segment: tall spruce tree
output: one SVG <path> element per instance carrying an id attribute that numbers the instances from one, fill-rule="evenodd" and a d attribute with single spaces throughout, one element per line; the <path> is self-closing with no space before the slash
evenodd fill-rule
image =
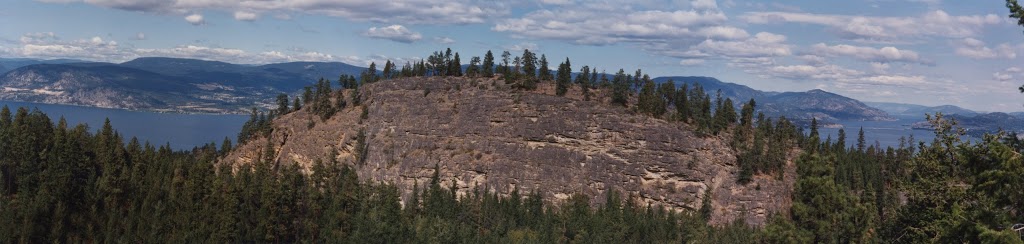
<path id="1" fill-rule="evenodd" d="M 549 81 L 553 79 L 552 75 L 548 66 L 549 64 L 544 54 L 542 54 L 541 58 L 540 58 L 538 66 L 539 72 L 538 77 L 541 82 L 545 81 Z"/>
<path id="2" fill-rule="evenodd" d="M 564 96 L 567 92 L 572 83 L 571 76 L 571 66 L 570 62 L 568 58 L 566 58 L 566 61 L 560 64 L 557 72 L 556 83 L 556 95 L 560 96 Z"/>
<path id="3" fill-rule="evenodd" d="M 631 84 L 625 73 L 623 69 L 620 69 L 613 78 L 612 83 L 612 88 L 611 103 L 623 106 L 627 106 L 627 102 L 630 92 L 629 92 Z"/>
<path id="4" fill-rule="evenodd" d="M 493 77 L 494 71 L 494 57 L 491 51 L 489 50 L 488 50 L 484 57 L 481 68 L 481 73 L 483 77 Z"/>

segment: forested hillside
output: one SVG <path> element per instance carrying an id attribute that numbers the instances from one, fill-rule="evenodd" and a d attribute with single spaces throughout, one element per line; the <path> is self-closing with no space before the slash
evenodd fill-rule
<path id="1" fill-rule="evenodd" d="M 641 85 L 631 88 L 627 81 L 638 79 L 621 71 L 613 78 L 568 78 L 572 69 L 568 59 L 553 73 L 532 64 L 548 62 L 527 51 L 515 62 L 503 62 L 495 71 L 493 56 L 488 52 L 481 64 L 475 56 L 467 73 L 462 73 L 458 59 L 437 51 L 428 61 L 399 68 L 388 61 L 380 77 L 373 65 L 359 77 L 346 76 L 339 78 L 343 90 L 331 90 L 330 81 L 322 80 L 297 101 L 280 95 L 276 111 L 256 112 L 238 136 L 239 148 L 263 142 L 266 149 L 276 148 L 268 138 L 284 128 L 272 126 L 277 119 L 296 114 L 306 115 L 308 128 L 353 111 L 366 120 L 375 101 L 366 87 L 397 84 L 396 78 L 427 79 L 422 77 L 492 77 L 497 72 L 508 93 L 551 92 L 554 97 L 567 96 L 577 105 L 620 107 L 607 113 L 638 114 L 661 125 L 674 124 L 702 138 L 727 138 L 718 150 L 734 152 L 736 171 L 722 171 L 736 181 L 735 187 L 760 189 L 758 178 L 786 177 L 786 151 L 797 152 L 792 193 L 775 197 L 792 201 L 787 211 L 772 212 L 764 225 L 749 225 L 742 219 L 728 223 L 708 223 L 715 210 L 708 189 L 693 208 L 671 209 L 610 188 L 596 205 L 585 192 L 576 192 L 561 201 L 543 201 L 546 188 L 503 194 L 476 187 L 460 193 L 454 180 L 444 185 L 438 163 L 422 168 L 432 176 L 422 184 L 416 183 L 409 197 L 402 197 L 395 183 L 366 178 L 356 173 L 369 159 L 371 148 L 380 148 L 368 130 L 358 130 L 345 150 L 352 157 L 326 157 L 309 165 L 281 162 L 279 150 L 263 150 L 248 163 L 225 163 L 224 158 L 238 152 L 231 139 L 181 152 L 133 139 L 125 140 L 107 123 L 97 130 L 53 120 L 43 113 L 25 108 L 0 109 L 0 240 L 11 242 L 218 242 L 491 243 L 500 242 L 653 243 L 676 242 L 715 243 L 845 243 L 856 242 L 1021 243 L 1021 236 L 1010 227 L 1024 221 L 1024 155 L 1024 143 L 1012 135 L 989 135 L 976 144 L 959 139 L 966 132 L 941 116 L 929 117 L 937 138 L 929 143 L 905 139 L 897 149 L 868 145 L 860 131 L 856 145 L 845 145 L 845 130 L 834 140 L 819 141 L 816 121 L 804 133 L 784 119 L 755 115 L 756 101 L 746 101 L 739 112 L 733 110 L 730 99 L 713 99 L 701 89 L 675 90 L 673 86 L 657 86 L 648 78 L 638 78 Z M 551 102 L 565 99 L 522 95 Z M 434 91 L 426 89 L 415 95 L 429 97 Z"/>

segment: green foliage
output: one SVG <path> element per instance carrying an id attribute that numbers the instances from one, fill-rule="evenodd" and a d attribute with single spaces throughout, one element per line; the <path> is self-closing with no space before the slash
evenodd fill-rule
<path id="1" fill-rule="evenodd" d="M 750 242 L 759 232 L 738 222 L 723 228 L 709 227 L 693 212 L 667 211 L 659 207 L 638 205 L 634 197 L 621 197 L 616 190 L 609 190 L 603 205 L 591 207 L 591 200 L 577 193 L 560 206 L 546 205 L 536 190 L 522 197 L 516 189 L 508 196 L 500 196 L 491 189 L 474 189 L 460 195 L 441 167 L 435 165 L 434 174 L 426 188 L 415 187 L 402 208 L 399 188 L 393 185 L 361 182 L 353 169 L 334 160 L 336 155 L 327 155 L 326 160 L 316 160 L 306 173 L 295 165 L 277 164 L 271 144 L 260 159 L 248 164 L 218 163 L 231 146 L 218 149 L 212 143 L 187 151 L 174 152 L 167 146 L 156 147 L 133 139 L 127 145 L 108 122 L 94 135 L 84 126 L 68 127 L 63 119 L 55 125 L 42 113 L 22 108 L 13 116 L 8 109 L 0 110 L 0 136 L 4 187 L 0 195 L 0 238 L 17 242 L 277 242 L 408 243 L 412 242 L 475 243 L 567 242 L 584 243 Z M 365 139 L 357 139 L 358 154 L 365 155 Z"/>
<path id="2" fill-rule="evenodd" d="M 456 52 L 453 58 L 448 61 L 448 69 L 447 74 L 450 76 L 463 76 L 462 72 L 460 56 L 458 52 Z"/>
<path id="3" fill-rule="evenodd" d="M 571 76 L 572 71 L 570 62 L 568 57 L 565 62 L 561 63 L 557 71 L 556 80 L 556 95 L 560 96 L 564 96 L 567 92 L 572 83 Z"/>
<path id="4" fill-rule="evenodd" d="M 360 91 L 360 87 L 357 83 L 351 90 L 349 97 L 350 97 L 354 106 L 360 106 L 362 102 L 362 95 Z"/>
<path id="5" fill-rule="evenodd" d="M 548 66 L 549 64 L 544 54 L 542 54 L 540 59 L 538 63 L 539 74 L 538 75 L 538 80 L 543 82 L 544 81 L 549 81 L 553 79 L 553 78 Z"/>
<path id="6" fill-rule="evenodd" d="M 796 126 L 785 118 L 781 116 L 775 123 L 759 112 L 756 127 L 750 127 L 740 126 L 735 130 L 732 145 L 738 152 L 737 161 L 740 171 L 737 180 L 741 184 L 749 183 L 754 174 L 771 174 L 781 178 L 783 169 L 789 152 L 799 145 L 798 141 L 803 137 L 797 129 Z"/>
<path id="7" fill-rule="evenodd" d="M 248 141 L 255 138 L 267 136 L 272 132 L 271 120 L 273 119 L 273 116 L 269 117 L 255 108 L 252 108 L 249 119 L 243 125 L 238 135 L 237 140 L 239 144 L 244 144 Z"/>
<path id="8" fill-rule="evenodd" d="M 580 74 L 576 78 L 574 83 L 578 84 L 581 90 L 582 95 L 587 102 L 591 99 L 591 87 L 593 86 L 591 82 L 591 75 L 589 66 L 583 66 L 580 71 Z"/>
<path id="9" fill-rule="evenodd" d="M 395 65 L 389 60 L 387 60 L 383 69 L 381 79 L 392 79 L 395 74 Z"/>
<path id="10" fill-rule="evenodd" d="M 288 95 L 284 93 L 282 93 L 277 96 L 276 101 L 278 107 L 276 108 L 277 114 L 282 115 L 286 114 L 290 112 L 289 106 Z"/>
<path id="11" fill-rule="evenodd" d="M 675 104 L 676 94 L 676 86 L 673 80 L 669 79 L 669 80 L 659 85 L 657 89 L 657 95 L 660 99 L 664 100 L 664 104 L 666 112 L 669 106 L 673 106 Z"/>
<path id="12" fill-rule="evenodd" d="M 734 104 L 730 98 L 725 98 L 725 101 L 722 100 L 721 92 L 720 90 L 716 96 L 716 105 L 715 112 L 713 120 L 712 130 L 714 133 L 718 133 L 729 128 L 730 125 L 736 123 L 737 118 L 735 109 Z"/>
<path id="13" fill-rule="evenodd" d="M 359 166 L 365 164 L 368 153 L 368 148 L 369 146 L 366 141 L 366 135 L 364 129 L 361 128 L 356 135 L 355 156 Z"/>
<path id="14" fill-rule="evenodd" d="M 493 67 L 494 65 L 494 57 L 491 51 L 489 50 L 488 50 L 484 57 L 481 68 L 481 73 L 483 77 L 492 77 L 494 73 Z"/>
<path id="15" fill-rule="evenodd" d="M 878 237 L 869 229 L 877 223 L 877 215 L 872 215 L 869 204 L 863 204 L 856 196 L 847 193 L 848 189 L 836 183 L 833 179 L 834 172 L 831 166 L 836 158 L 805 153 L 797 162 L 799 177 L 795 186 L 793 198 L 792 217 L 797 226 L 812 233 L 816 242 L 844 243 L 849 242 L 859 243 L 870 242 Z"/>
<path id="16" fill-rule="evenodd" d="M 310 111 L 314 114 L 318 115 L 322 120 L 326 120 L 335 114 L 339 110 L 335 106 L 336 104 L 331 101 L 333 91 L 331 88 L 330 81 L 325 79 L 320 79 L 316 85 L 312 103 L 307 103 L 307 106 L 311 106 Z"/>
<path id="17" fill-rule="evenodd" d="M 371 63 L 367 69 L 363 71 L 360 75 L 360 82 L 364 84 L 367 84 L 375 82 L 379 80 L 380 80 L 380 76 L 377 74 L 377 71 L 376 64 L 372 62 Z"/>
<path id="18" fill-rule="evenodd" d="M 1015 19 L 1017 19 L 1017 24 L 1024 27 L 1024 8 L 1019 4 L 1017 0 L 1006 0 L 1006 6 L 1010 13 L 1008 17 Z M 1021 92 L 1024 92 L 1024 86 L 1021 87 Z"/>
<path id="19" fill-rule="evenodd" d="M 466 71 L 466 75 L 470 77 L 476 77 L 480 76 L 481 71 L 480 69 L 481 61 L 479 57 L 480 56 L 473 56 L 470 61 L 470 63 Z"/>
<path id="20" fill-rule="evenodd" d="M 531 82 L 535 82 L 537 79 L 537 65 L 538 59 L 535 53 L 529 51 L 529 49 L 524 49 L 523 53 L 521 57 L 521 64 L 522 68 L 520 73 L 523 74 L 525 79 Z"/>
<path id="21" fill-rule="evenodd" d="M 680 121 L 685 123 L 689 123 L 692 114 L 690 101 L 688 99 L 688 85 L 684 82 L 680 89 L 676 91 L 673 99 L 674 103 L 673 104 L 676 110 L 676 119 Z"/>
<path id="22" fill-rule="evenodd" d="M 660 118 L 667 110 L 667 101 L 659 92 L 654 82 L 645 76 L 642 87 L 639 94 L 637 107 L 638 111 L 656 118 Z"/>
<path id="23" fill-rule="evenodd" d="M 626 75 L 625 76 L 624 70 L 620 69 L 616 74 L 611 82 L 612 93 L 611 94 L 611 100 L 612 104 L 620 105 L 624 107 L 627 106 L 627 103 L 630 92 L 630 82 Z"/>

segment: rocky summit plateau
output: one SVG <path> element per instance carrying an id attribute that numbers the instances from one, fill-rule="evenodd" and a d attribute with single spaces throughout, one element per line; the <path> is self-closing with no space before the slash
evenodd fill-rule
<path id="1" fill-rule="evenodd" d="M 608 97 L 599 93 L 593 101 L 582 100 L 578 88 L 571 89 L 565 97 L 554 96 L 554 84 L 541 83 L 535 91 L 516 90 L 496 79 L 431 77 L 391 79 L 360 87 L 361 105 L 353 106 L 352 89 L 344 91 L 348 106 L 325 120 L 313 114 L 308 107 L 279 117 L 272 122 L 273 131 L 268 138 L 260 138 L 241 145 L 220 162 L 236 165 L 253 163 L 272 149 L 278 164 L 298 164 L 308 172 L 316 161 L 332 160 L 353 166 L 362 180 L 395 183 L 404 198 L 408 198 L 414 187 L 428 184 L 436 166 L 443 186 L 455 185 L 460 195 L 484 189 L 504 195 L 516 191 L 541 193 L 546 203 L 561 203 L 574 193 L 587 194 L 594 205 L 602 203 L 607 190 L 616 190 L 636 202 L 680 210 L 701 208 L 704 202 L 711 203 L 711 223 L 722 224 L 738 219 L 753 225 L 763 225 L 770 214 L 789 211 L 796 169 L 791 160 L 799 153 L 795 147 L 789 154 L 782 177 L 757 175 L 746 185 L 737 184 L 736 152 L 729 146 L 726 132 L 718 136 L 697 134 L 690 125 L 653 118 L 607 102 Z M 365 137 L 365 143 L 358 142 L 361 132 Z"/>

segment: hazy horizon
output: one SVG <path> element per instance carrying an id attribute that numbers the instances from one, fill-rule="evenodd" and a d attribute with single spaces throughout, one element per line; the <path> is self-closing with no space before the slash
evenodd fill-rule
<path id="1" fill-rule="evenodd" d="M 1015 89 L 1024 82 L 1024 68 L 1014 61 L 1024 49 L 1024 37 L 1001 3 L 978 4 L 974 2 L 925 0 L 871 0 L 838 2 L 798 1 L 745 3 L 730 1 L 590 1 L 550 0 L 523 2 L 503 1 L 397 1 L 383 2 L 289 1 L 242 1 L 220 2 L 168 1 L 45 0 L 9 3 L 0 13 L 0 57 L 49 59 L 64 58 L 119 63 L 143 56 L 178 57 L 248 64 L 300 61 L 338 61 L 360 66 L 389 59 L 401 63 L 426 57 L 430 52 L 450 47 L 461 54 L 464 65 L 473 56 L 482 56 L 487 50 L 521 52 L 524 48 L 547 56 L 553 67 L 569 56 L 576 71 L 585 64 L 607 72 L 641 69 L 652 76 L 708 76 L 766 91 L 801 91 L 821 89 L 863 101 L 937 105 L 954 105 L 978 111 L 1007 112 L 1024 111 L 1024 97 Z"/>

